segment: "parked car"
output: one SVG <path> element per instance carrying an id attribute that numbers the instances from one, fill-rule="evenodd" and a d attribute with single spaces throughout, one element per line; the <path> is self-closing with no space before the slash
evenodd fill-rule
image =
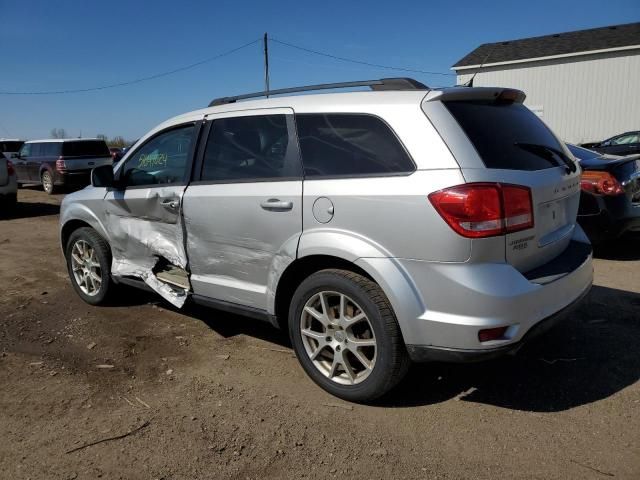
<path id="1" fill-rule="evenodd" d="M 73 287 L 82 299 L 93 306 L 106 302 L 116 282 L 150 288 L 180 308 L 186 300 L 266 320 L 289 331 L 295 353 L 305 371 L 321 388 L 351 401 L 368 401 L 385 393 L 402 378 L 412 360 L 475 361 L 511 352 L 564 316 L 589 290 L 593 276 L 591 245 L 576 221 L 580 192 L 580 171 L 565 146 L 523 103 L 523 92 L 501 88 L 428 88 L 412 79 L 387 79 L 356 83 L 369 86 L 375 91 L 277 97 L 283 93 L 311 91 L 319 86 L 273 91 L 268 99 L 239 102 L 265 93 L 217 99 L 206 109 L 182 115 L 163 123 L 144 136 L 116 167 L 94 168 L 91 187 L 65 197 L 61 209 L 61 241 Z M 333 89 L 354 84 L 330 84 Z"/>
<path id="2" fill-rule="evenodd" d="M 602 153 L 622 156 L 634 154 L 640 154 L 640 131 L 633 131 L 621 134 L 600 142 L 583 143 L 579 146 Z"/>
<path id="3" fill-rule="evenodd" d="M 10 208 L 14 207 L 17 201 L 17 185 L 15 171 L 11 161 L 0 154 L 0 205 L 3 209 L 7 207 Z"/>
<path id="4" fill-rule="evenodd" d="M 629 231 L 640 231 L 640 155 L 633 155 L 624 157 L 601 154 L 597 152 L 573 145 L 567 144 L 568 148 L 579 161 L 583 170 L 581 182 L 582 192 L 578 214 L 578 221 L 587 234 L 593 244 L 600 244 L 617 238 Z"/>
<path id="5" fill-rule="evenodd" d="M 94 139 L 60 139 L 36 140 L 25 142 L 14 161 L 18 184 L 27 184 L 32 183 L 41 184 L 47 194 L 52 194 L 57 186 L 63 185 L 82 186 L 90 184 L 90 173 L 92 168 L 104 165 L 112 165 L 113 161 L 109 150 L 104 140 Z"/>
<path id="6" fill-rule="evenodd" d="M 109 149 L 113 162 L 114 163 L 115 163 L 121 159 L 123 155 L 124 154 L 123 149 L 116 147 L 109 147 Z"/>
<path id="7" fill-rule="evenodd" d="M 20 149 L 24 142 L 23 140 L 15 139 L 6 139 L 2 138 L 4 139 L 0 139 L 0 158 L 4 157 L 10 159 L 14 157 Z"/>

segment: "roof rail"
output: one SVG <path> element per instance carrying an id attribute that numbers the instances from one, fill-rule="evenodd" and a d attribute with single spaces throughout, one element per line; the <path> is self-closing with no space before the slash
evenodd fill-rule
<path id="1" fill-rule="evenodd" d="M 332 83 L 314 85 L 281 89 L 258 92 L 234 96 L 216 98 L 209 103 L 209 107 L 233 103 L 237 101 L 251 98 L 266 97 L 273 95 L 278 95 L 319 90 L 361 87 L 369 87 L 373 90 L 429 90 L 427 86 L 420 82 L 410 78 L 384 78 L 378 80 L 356 81 L 352 82 Z"/>

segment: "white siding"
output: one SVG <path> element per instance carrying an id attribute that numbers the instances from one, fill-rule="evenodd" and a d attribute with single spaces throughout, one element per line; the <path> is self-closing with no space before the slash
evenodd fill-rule
<path id="1" fill-rule="evenodd" d="M 575 143 L 599 140 L 630 130 L 640 130 L 640 49 L 624 52 L 608 53 L 484 68 L 474 78 L 474 86 L 498 86 L 518 88 L 526 93 L 525 105 L 531 108 L 564 140 Z M 461 74 L 464 70 L 458 73 L 458 84 L 462 84 L 469 80 L 471 74 Z"/>

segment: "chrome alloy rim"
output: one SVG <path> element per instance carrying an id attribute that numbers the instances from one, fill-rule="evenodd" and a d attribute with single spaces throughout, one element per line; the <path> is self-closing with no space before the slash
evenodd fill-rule
<path id="1" fill-rule="evenodd" d="M 47 192 L 51 190 L 52 186 L 52 180 L 50 175 L 48 172 L 44 172 L 42 176 L 42 181 L 44 190 Z"/>
<path id="2" fill-rule="evenodd" d="M 323 291 L 313 295 L 305 304 L 300 319 L 300 330 L 303 344 L 306 352 L 313 364 L 324 376 L 337 383 L 345 385 L 352 385 L 360 383 L 370 375 L 374 368 L 377 354 L 377 344 L 372 326 L 367 316 L 359 305 L 349 297 L 337 292 Z"/>
<path id="3" fill-rule="evenodd" d="M 71 261 L 74 278 L 79 288 L 88 296 L 95 296 L 99 291 L 102 285 L 101 268 L 94 248 L 87 242 L 83 240 L 79 240 L 74 243 L 71 254 Z"/>

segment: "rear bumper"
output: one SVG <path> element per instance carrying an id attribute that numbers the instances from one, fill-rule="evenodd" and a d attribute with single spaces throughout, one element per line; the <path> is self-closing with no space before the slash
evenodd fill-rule
<path id="1" fill-rule="evenodd" d="M 90 184 L 90 180 L 91 170 L 87 170 L 70 171 L 62 172 L 57 172 L 54 181 L 55 185 L 81 186 L 85 186 Z"/>
<path id="2" fill-rule="evenodd" d="M 588 293 L 593 279 L 592 250 L 580 230 L 578 238 L 571 241 L 567 249 L 551 262 L 523 275 L 507 263 L 455 264 L 425 262 L 413 260 L 399 260 L 421 298 L 423 306 L 420 313 L 413 317 L 398 318 L 406 345 L 413 360 L 442 359 L 464 361 L 491 358 L 517 348 L 541 324 L 552 324 L 559 320 Z M 480 330 L 507 326 L 504 336 L 495 340 L 480 342 L 478 335 Z"/>
<path id="3" fill-rule="evenodd" d="M 618 238 L 627 231 L 640 231 L 640 205 L 632 203 L 626 196 L 607 197 L 582 193 L 579 213 L 577 218 L 579 223 L 593 243 L 600 243 Z"/>
<path id="4" fill-rule="evenodd" d="M 534 325 L 519 341 L 499 347 L 481 350 L 473 349 L 463 349 L 429 346 L 408 345 L 407 349 L 411 358 L 414 362 L 427 362 L 434 361 L 456 363 L 468 363 L 491 360 L 502 356 L 508 354 L 517 352 L 524 344 L 540 336 L 568 317 L 571 313 L 582 301 L 591 288 L 586 288 L 580 296 L 567 306 L 560 311 L 541 321 Z"/>
<path id="5" fill-rule="evenodd" d="M 0 197 L 9 197 L 14 198 L 17 194 L 17 181 L 15 175 L 8 176 L 8 181 L 5 185 L 0 185 Z"/>

